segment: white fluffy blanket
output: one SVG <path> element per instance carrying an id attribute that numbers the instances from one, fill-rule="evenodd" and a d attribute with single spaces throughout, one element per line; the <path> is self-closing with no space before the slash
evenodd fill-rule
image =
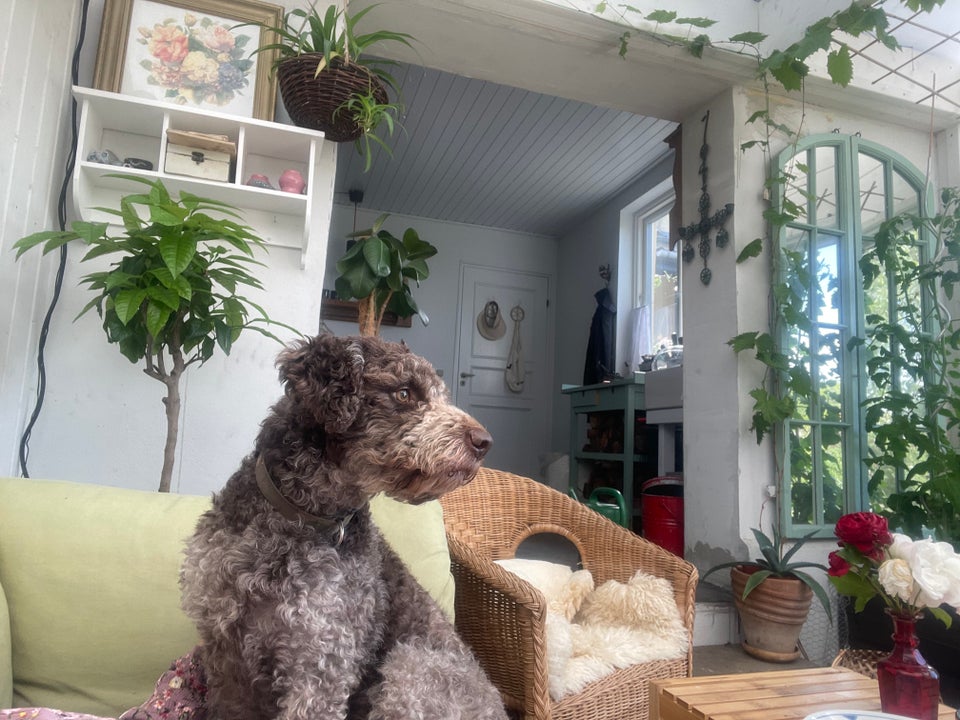
<path id="1" fill-rule="evenodd" d="M 543 594 L 548 604 L 547 629 L 548 662 L 551 698 L 557 700 L 618 669 L 637 663 L 683 657 L 687 652 L 689 638 L 674 599 L 673 589 L 669 581 L 638 571 L 627 584 L 609 580 L 596 589 L 591 574 L 586 570 L 574 571 L 563 565 L 536 560 L 510 559 L 496 562 L 531 584 Z"/>

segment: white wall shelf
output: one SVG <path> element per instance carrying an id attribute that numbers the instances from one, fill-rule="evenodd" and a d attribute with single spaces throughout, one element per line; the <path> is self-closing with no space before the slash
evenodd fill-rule
<path id="1" fill-rule="evenodd" d="M 81 87 L 74 87 L 73 92 L 81 109 L 76 164 L 73 176 L 73 198 L 76 215 L 87 221 L 114 221 L 115 217 L 95 209 L 99 207 L 118 208 L 120 196 L 138 191 L 140 184 L 109 176 L 121 173 L 153 180 L 160 179 L 173 194 L 185 191 L 232 205 L 240 211 L 244 222 L 269 244 L 300 249 L 303 267 L 311 239 L 312 217 L 319 208 L 321 216 L 327 214 L 332 203 L 333 180 L 328 171 L 321 171 L 323 133 L 271 122 L 202 110 Z M 223 182 L 164 172 L 168 129 L 225 135 L 236 144 L 237 154 L 231 180 Z M 252 173 L 265 175 L 276 188 L 281 172 L 291 168 L 300 172 L 306 182 L 306 195 L 245 185 Z M 119 158 L 134 157 L 152 162 L 154 170 L 141 170 L 88 161 L 91 152 L 111 149 Z"/>

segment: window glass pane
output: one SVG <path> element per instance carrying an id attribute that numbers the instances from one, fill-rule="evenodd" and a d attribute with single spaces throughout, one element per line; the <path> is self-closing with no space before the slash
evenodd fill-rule
<path id="1" fill-rule="evenodd" d="M 817 321 L 822 323 L 839 324 L 840 320 L 839 306 L 840 302 L 839 249 L 839 238 L 834 236 L 820 235 L 817 240 L 817 274 L 818 294 Z"/>
<path id="2" fill-rule="evenodd" d="M 835 228 L 839 226 L 837 199 L 837 148 L 832 146 L 816 147 L 815 154 L 816 161 L 815 210 L 816 223 L 819 227 L 828 228 Z"/>
<path id="3" fill-rule="evenodd" d="M 827 330 L 822 329 L 819 334 L 819 342 L 817 364 L 817 395 L 819 407 L 819 418 L 825 421 L 844 422 L 843 401 L 843 351 L 841 347 L 841 333 L 833 329 Z"/>
<path id="4" fill-rule="evenodd" d="M 845 429 L 838 427 L 827 425 L 820 427 L 821 440 L 820 444 L 821 452 L 823 499 L 823 524 L 835 524 L 843 512 L 843 473 L 845 461 L 844 453 L 845 439 Z"/>
<path id="5" fill-rule="evenodd" d="M 652 279 L 653 291 L 653 315 L 654 329 L 653 334 L 654 348 L 658 348 L 662 345 L 670 346 L 673 342 L 672 338 L 674 334 L 679 335 L 679 290 L 678 257 L 677 249 L 671 251 L 669 245 L 669 210 L 647 222 L 647 241 L 652 244 L 654 251 L 654 271 Z"/>
<path id="6" fill-rule="evenodd" d="M 785 200 L 789 203 L 797 205 L 800 209 L 799 214 L 796 218 L 797 222 L 809 224 L 808 203 L 807 198 L 809 194 L 808 185 L 808 174 L 807 170 L 809 166 L 808 154 L 804 151 L 796 154 L 785 166 L 784 171 L 787 181 L 784 192 Z"/>
<path id="7" fill-rule="evenodd" d="M 794 314 L 809 317 L 810 311 L 810 234 L 806 231 L 788 227 L 784 229 L 781 244 L 781 281 L 776 289 L 777 294 L 783 298 L 789 298 Z M 811 371 L 810 360 L 811 351 L 809 334 L 793 319 L 787 319 L 786 325 L 788 330 L 786 341 L 785 353 L 795 365 L 804 368 L 809 375 Z M 795 396 L 796 410 L 796 417 L 800 419 L 810 419 L 810 397 Z"/>
<path id="8" fill-rule="evenodd" d="M 921 290 L 918 283 L 911 283 L 904 288 L 905 283 L 901 283 L 901 286 L 897 288 L 898 292 L 896 312 L 899 323 L 912 333 L 916 333 L 921 327 L 923 320 L 923 316 L 921 300 Z M 904 254 L 908 256 L 914 267 L 920 263 L 920 250 L 916 245 L 903 249 Z"/>
<path id="9" fill-rule="evenodd" d="M 917 213 L 919 209 L 919 196 L 918 192 L 905 177 L 898 172 L 894 170 L 892 184 L 892 190 L 894 215 L 898 215 L 904 213 Z"/>
<path id="10" fill-rule="evenodd" d="M 869 327 L 874 325 L 878 322 L 886 322 L 889 318 L 889 287 L 886 275 L 881 272 L 872 282 L 868 288 L 863 288 L 864 308 L 866 325 Z M 872 245 L 872 241 L 864 240 L 864 252 L 868 252 Z"/>
<path id="11" fill-rule="evenodd" d="M 858 153 L 859 169 L 859 203 L 861 222 L 861 232 L 865 235 L 873 235 L 881 222 L 886 219 L 885 196 L 886 191 L 883 167 L 882 163 L 876 159 L 864 153 Z"/>
<path id="12" fill-rule="evenodd" d="M 788 227 L 783 230 L 781 242 L 781 265 L 780 272 L 782 288 L 777 291 L 788 292 L 794 296 L 795 300 L 791 305 L 805 314 L 809 314 L 810 297 L 810 254 L 809 241 L 810 235 L 807 231 Z"/>
<path id="13" fill-rule="evenodd" d="M 791 491 L 791 518 L 794 524 L 812 524 L 814 517 L 813 467 L 812 456 L 811 429 L 809 425 L 790 424 L 790 469 Z"/>
<path id="14" fill-rule="evenodd" d="M 787 340 L 786 352 L 791 359 L 794 366 L 803 369 L 809 378 L 812 372 L 811 365 L 811 357 L 810 338 L 808 334 L 795 327 L 791 327 Z M 811 397 L 800 395 L 793 395 L 795 406 L 794 416 L 799 420 L 811 420 Z"/>

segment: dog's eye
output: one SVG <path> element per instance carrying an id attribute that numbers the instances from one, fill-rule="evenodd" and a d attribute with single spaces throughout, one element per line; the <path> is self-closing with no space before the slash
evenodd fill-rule
<path id="1" fill-rule="evenodd" d="M 412 398 L 412 394 L 408 388 L 401 388 L 395 392 L 395 397 L 397 401 L 401 403 L 405 403 L 409 402 Z"/>

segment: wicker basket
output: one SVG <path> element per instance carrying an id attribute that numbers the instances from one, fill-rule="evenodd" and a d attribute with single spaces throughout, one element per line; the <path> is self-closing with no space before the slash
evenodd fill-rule
<path id="1" fill-rule="evenodd" d="M 351 142 L 360 137 L 363 131 L 347 111 L 336 112 L 353 94 L 368 92 L 372 88 L 377 101 L 384 104 L 389 102 L 386 90 L 379 78 L 364 66 L 351 63 L 345 64 L 339 59 L 334 59 L 328 67 L 314 78 L 316 67 L 322 58 L 322 54 L 305 54 L 300 56 L 283 60 L 277 68 L 279 86 L 284 105 L 290 117 L 297 126 L 323 131 L 326 138 L 336 142 Z"/>

